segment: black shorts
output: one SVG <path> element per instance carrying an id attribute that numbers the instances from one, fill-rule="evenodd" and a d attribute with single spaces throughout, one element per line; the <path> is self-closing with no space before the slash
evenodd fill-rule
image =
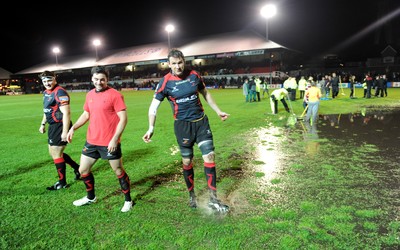
<path id="1" fill-rule="evenodd" d="M 197 143 L 208 140 L 213 140 L 213 135 L 209 123 L 208 117 L 205 115 L 202 119 L 194 122 L 187 121 L 183 121 L 175 120 L 174 125 L 175 136 L 180 147 L 189 148 L 193 148 L 194 144 Z"/>
<path id="2" fill-rule="evenodd" d="M 66 145 L 69 143 L 65 141 L 61 141 L 61 137 L 63 128 L 63 123 L 61 122 L 62 123 L 57 123 L 49 124 L 48 131 L 48 144 L 51 146 L 61 146 Z M 70 124 L 70 128 L 72 125 L 73 124 Z"/>
<path id="3" fill-rule="evenodd" d="M 100 158 L 106 160 L 111 160 L 120 159 L 122 156 L 121 144 L 119 143 L 115 152 L 108 152 L 107 146 L 99 146 L 90 144 L 86 142 L 83 149 L 82 150 L 82 154 L 89 157 L 94 159 L 98 159 Z"/>

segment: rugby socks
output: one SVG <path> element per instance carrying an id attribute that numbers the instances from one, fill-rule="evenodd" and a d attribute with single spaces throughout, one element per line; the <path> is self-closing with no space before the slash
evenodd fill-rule
<path id="1" fill-rule="evenodd" d="M 183 165 L 183 174 L 186 185 L 189 192 L 194 191 L 194 177 L 193 164 L 192 162 L 188 165 Z"/>
<path id="2" fill-rule="evenodd" d="M 70 165 L 74 170 L 78 171 L 79 167 L 79 163 L 78 165 L 68 154 L 64 153 L 63 152 L 63 157 L 66 164 Z"/>
<path id="3" fill-rule="evenodd" d="M 216 172 L 215 163 L 206 163 L 205 161 L 204 166 L 204 170 L 206 177 L 208 187 L 210 191 L 215 191 L 216 189 Z"/>
<path id="4" fill-rule="evenodd" d="M 129 177 L 125 171 L 120 175 L 119 174 L 118 179 L 123 192 L 125 196 L 125 201 L 131 201 L 130 188 L 130 181 Z"/>
<path id="5" fill-rule="evenodd" d="M 64 159 L 65 158 L 58 158 L 53 160 L 56 167 L 59 178 L 59 180 L 60 184 L 65 185 L 66 183 L 66 176 L 65 178 L 66 170 L 66 165 Z"/>
<path id="6" fill-rule="evenodd" d="M 95 197 L 95 187 L 94 189 L 95 182 L 94 177 L 92 173 L 88 173 L 90 174 L 81 175 L 83 181 L 86 187 L 87 194 L 87 198 L 91 200 L 93 200 Z"/>

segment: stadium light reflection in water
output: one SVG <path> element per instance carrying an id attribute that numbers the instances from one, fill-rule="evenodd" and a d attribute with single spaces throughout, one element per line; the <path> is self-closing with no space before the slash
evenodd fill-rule
<path id="1" fill-rule="evenodd" d="M 257 161 L 263 162 L 263 164 L 255 166 L 260 169 L 258 170 L 261 172 L 266 175 L 262 178 L 262 183 L 269 183 L 273 179 L 278 168 L 281 165 L 279 151 L 280 153 L 279 147 L 281 146 L 279 140 L 281 138 L 275 135 L 282 133 L 281 128 L 275 127 L 267 127 L 265 128 L 259 128 L 257 131 L 257 137 L 260 141 L 259 143 L 255 143 L 256 147 L 256 153 L 255 151 Z"/>

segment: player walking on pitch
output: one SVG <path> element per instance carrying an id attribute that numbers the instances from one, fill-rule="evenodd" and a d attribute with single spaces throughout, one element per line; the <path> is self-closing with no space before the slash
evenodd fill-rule
<path id="1" fill-rule="evenodd" d="M 86 187 L 87 195 L 84 197 L 73 202 L 74 206 L 79 206 L 88 205 L 96 202 L 97 198 L 95 194 L 95 180 L 92 172 L 92 168 L 99 158 L 103 159 L 108 161 L 118 179 L 123 193 L 125 197 L 125 201 L 121 211 L 126 212 L 131 210 L 133 203 L 130 193 L 130 180 L 128 175 L 123 167 L 122 161 L 121 136 L 126 126 L 127 122 L 126 106 L 124 100 L 123 95 L 116 90 L 108 86 L 109 75 L 104 66 L 96 66 L 91 69 L 93 85 L 96 87 L 87 93 L 83 112 L 76 122 L 69 131 L 67 137 L 69 142 L 71 142 L 75 130 L 81 127 L 89 121 L 87 133 L 86 142 L 82 151 L 79 170 Z"/>
<path id="2" fill-rule="evenodd" d="M 70 97 L 65 89 L 58 85 L 55 74 L 49 71 L 45 71 L 39 75 L 45 89 L 43 92 L 43 109 L 44 113 L 39 130 L 40 133 L 46 133 L 46 123 L 48 123 L 48 145 L 49 153 L 52 157 L 58 173 L 59 179 L 55 184 L 47 188 L 47 190 L 58 190 L 67 187 L 66 174 L 66 163 L 70 165 L 74 170 L 75 176 L 75 180 L 80 180 L 79 166 L 68 154 L 64 153 L 67 143 L 67 137 L 68 129 L 71 127 L 72 123 L 70 119 Z"/>
<path id="3" fill-rule="evenodd" d="M 208 206 L 213 209 L 219 212 L 229 212 L 229 207 L 217 199 L 215 158 L 213 137 L 208 118 L 204 111 L 199 95 L 200 92 L 209 105 L 217 113 L 223 122 L 228 118 L 229 114 L 221 111 L 206 88 L 205 84 L 198 72 L 191 70 L 185 70 L 185 61 L 183 53 L 179 50 L 173 48 L 168 55 L 168 63 L 171 71 L 162 78 L 158 84 L 153 98 L 149 108 L 149 129 L 142 138 L 147 144 L 153 135 L 156 118 L 157 110 L 162 101 L 167 98 L 171 104 L 174 118 L 174 128 L 175 134 L 182 158 L 183 168 L 183 174 L 190 197 L 189 204 L 191 207 L 196 208 L 197 204 L 194 187 L 194 181 L 193 158 L 194 154 L 193 147 L 196 142 L 203 156 L 205 174 L 210 195 Z"/>

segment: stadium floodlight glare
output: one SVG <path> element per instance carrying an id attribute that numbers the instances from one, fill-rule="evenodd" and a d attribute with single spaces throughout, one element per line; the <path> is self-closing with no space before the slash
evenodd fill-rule
<path id="1" fill-rule="evenodd" d="M 98 48 L 97 50 L 98 46 L 102 45 L 101 44 L 101 41 L 98 39 L 94 39 L 93 42 L 94 47 L 95 45 L 96 59 L 96 63 L 98 60 Z"/>
<path id="2" fill-rule="evenodd" d="M 266 40 L 269 41 L 268 32 L 268 20 L 272 17 L 276 15 L 277 10 L 275 5 L 271 4 L 268 4 L 261 8 L 260 13 L 265 19 L 266 17 Z"/>
<path id="3" fill-rule="evenodd" d="M 168 38 L 168 49 L 172 48 L 171 47 L 170 38 L 170 33 L 174 31 L 175 29 L 175 28 L 172 24 L 168 24 L 165 28 L 166 32 L 167 30 Z"/>
<path id="4" fill-rule="evenodd" d="M 58 66 L 58 55 L 60 52 L 60 51 L 59 47 L 54 47 L 52 50 L 55 55 L 56 65 L 57 68 Z"/>

